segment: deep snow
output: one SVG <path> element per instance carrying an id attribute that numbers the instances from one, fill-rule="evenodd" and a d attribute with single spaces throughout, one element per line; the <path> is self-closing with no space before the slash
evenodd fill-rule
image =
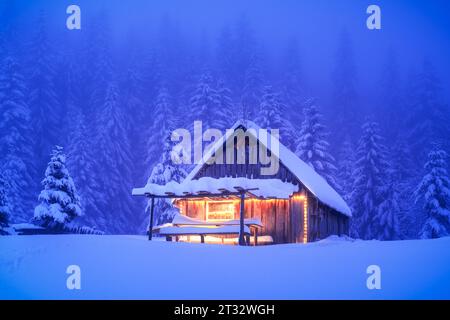
<path id="1" fill-rule="evenodd" d="M 70 299 L 88 298 L 129 299 L 322 299 L 379 299 L 384 298 L 419 299 L 450 298 L 450 238 L 388 242 L 372 241 L 348 241 L 336 238 L 306 245 L 300 244 L 248 247 L 148 241 L 142 236 L 46 235 L 36 236 L 10 236 L 0 237 L 0 299 L 39 299 L 43 298 Z M 81 290 L 67 290 L 66 285 L 66 268 L 73 264 L 81 266 Z M 366 286 L 366 268 L 373 264 L 379 265 L 381 269 L 381 290 L 368 290 Z"/>

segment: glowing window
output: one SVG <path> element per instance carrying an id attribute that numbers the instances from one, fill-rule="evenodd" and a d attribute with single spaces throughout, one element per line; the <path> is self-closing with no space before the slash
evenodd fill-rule
<path id="1" fill-rule="evenodd" d="M 234 209 L 235 211 L 234 202 L 225 201 L 223 202 L 207 202 L 206 211 L 206 219 L 209 220 L 230 220 L 234 219 Z"/>

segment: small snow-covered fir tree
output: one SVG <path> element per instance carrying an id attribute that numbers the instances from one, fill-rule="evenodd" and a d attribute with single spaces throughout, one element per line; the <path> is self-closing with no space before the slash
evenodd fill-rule
<path id="1" fill-rule="evenodd" d="M 154 167 L 148 181 L 150 183 L 164 185 L 171 181 L 174 181 L 179 183 L 183 181 L 187 174 L 180 164 L 180 155 L 175 152 L 173 148 L 175 143 L 171 141 L 170 135 L 168 135 L 164 141 L 163 151 L 160 162 Z M 161 224 L 171 221 L 173 217 L 178 211 L 172 205 L 170 199 L 156 199 L 154 213 L 154 222 Z M 145 216 L 144 224 L 148 224 L 148 219 L 150 207 L 150 199 L 145 211 L 146 218 Z"/>
<path id="2" fill-rule="evenodd" d="M 38 198 L 40 202 L 36 207 L 34 213 L 34 221 L 40 225 L 52 229 L 60 229 L 75 219 L 83 214 L 80 204 L 80 200 L 74 183 L 66 167 L 66 157 L 63 152 L 63 148 L 57 145 L 53 151 L 50 161 L 45 172 L 45 177 L 42 182 L 43 188 Z"/>
<path id="3" fill-rule="evenodd" d="M 450 181 L 446 167 L 448 166 L 446 162 L 448 157 L 447 153 L 443 150 L 437 148 L 428 154 L 428 160 L 425 165 L 426 174 L 417 188 L 415 192 L 416 202 L 422 202 L 425 213 L 427 218 L 420 234 L 421 238 L 436 238 L 450 235 Z"/>
<path id="4" fill-rule="evenodd" d="M 314 99 L 310 99 L 307 103 L 303 111 L 304 113 L 304 119 L 300 130 L 298 142 L 297 143 L 296 154 L 319 174 L 327 180 L 334 188 L 339 189 L 339 186 L 336 180 L 336 171 L 335 160 L 329 151 L 329 144 L 327 140 L 328 135 L 325 127 L 322 122 L 322 116 L 319 112 Z"/>
<path id="5" fill-rule="evenodd" d="M 280 137 L 280 141 L 290 148 L 292 149 L 294 145 L 295 138 L 294 131 L 292 125 L 284 116 L 286 112 L 286 106 L 281 102 L 279 93 L 274 92 L 271 86 L 265 86 L 262 98 L 259 113 L 255 120 L 255 121 L 261 128 L 266 129 L 279 129 Z"/>
<path id="6" fill-rule="evenodd" d="M 378 123 L 368 120 L 362 127 L 363 132 L 358 144 L 357 150 L 355 167 L 353 172 L 354 182 L 352 198 L 353 206 L 353 215 L 351 229 L 351 234 L 355 237 L 359 237 L 363 239 L 371 239 L 375 237 L 380 227 L 380 216 L 378 210 L 379 205 L 383 202 L 385 193 L 383 189 L 385 185 L 385 170 L 390 167 L 386 159 L 386 149 L 382 142 L 382 138 L 379 134 Z"/>
<path id="7" fill-rule="evenodd" d="M 11 212 L 11 207 L 9 202 L 7 190 L 8 186 L 7 181 L 5 180 L 2 172 L 0 172 L 0 235 L 5 234 L 4 228 L 8 227 L 9 223 L 9 220 Z"/>

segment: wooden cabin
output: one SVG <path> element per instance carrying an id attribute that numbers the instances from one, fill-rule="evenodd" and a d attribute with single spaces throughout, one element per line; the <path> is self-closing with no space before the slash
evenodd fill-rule
<path id="1" fill-rule="evenodd" d="M 189 222 L 166 226 L 171 230 L 166 235 L 176 236 L 178 231 L 180 235 L 187 235 L 206 234 L 209 230 L 214 236 L 232 237 L 234 232 L 239 234 L 240 244 L 244 244 L 243 240 L 246 226 L 253 227 L 254 231 L 248 231 L 247 236 L 251 237 L 262 236 L 270 237 L 274 243 L 306 243 L 325 238 L 331 235 L 348 235 L 351 212 L 344 200 L 325 180 L 287 148 L 272 137 L 257 135 L 260 128 L 250 121 L 238 121 L 227 134 L 217 141 L 204 156 L 200 164 L 195 167 L 181 184 L 171 183 L 165 186 L 150 185 L 132 190 L 134 195 L 144 195 L 153 199 L 162 197 L 173 198 L 173 204 Z M 265 166 L 259 161 L 251 160 L 250 152 L 257 150 L 257 159 L 264 152 L 278 162 L 278 170 L 269 175 L 261 170 Z M 162 232 L 161 226 L 151 226 L 149 234 Z M 230 152 L 225 148 L 235 148 L 230 162 Z M 236 229 L 232 229 L 233 221 L 237 221 Z M 222 156 L 229 161 L 217 161 Z M 240 152 L 246 156 L 238 160 Z M 239 134 L 244 135 L 243 139 L 239 140 Z M 211 229 L 205 231 L 202 227 Z M 274 141 L 278 143 L 276 149 Z M 227 229 L 218 229 L 225 226 Z"/>

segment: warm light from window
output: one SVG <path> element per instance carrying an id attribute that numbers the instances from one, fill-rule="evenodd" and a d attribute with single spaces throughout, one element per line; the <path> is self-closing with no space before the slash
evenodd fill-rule
<path id="1" fill-rule="evenodd" d="M 220 201 L 214 202 L 210 201 L 212 202 L 207 202 L 206 209 L 206 220 L 211 221 L 230 220 L 234 219 L 235 214 L 235 205 L 233 201 Z"/>

